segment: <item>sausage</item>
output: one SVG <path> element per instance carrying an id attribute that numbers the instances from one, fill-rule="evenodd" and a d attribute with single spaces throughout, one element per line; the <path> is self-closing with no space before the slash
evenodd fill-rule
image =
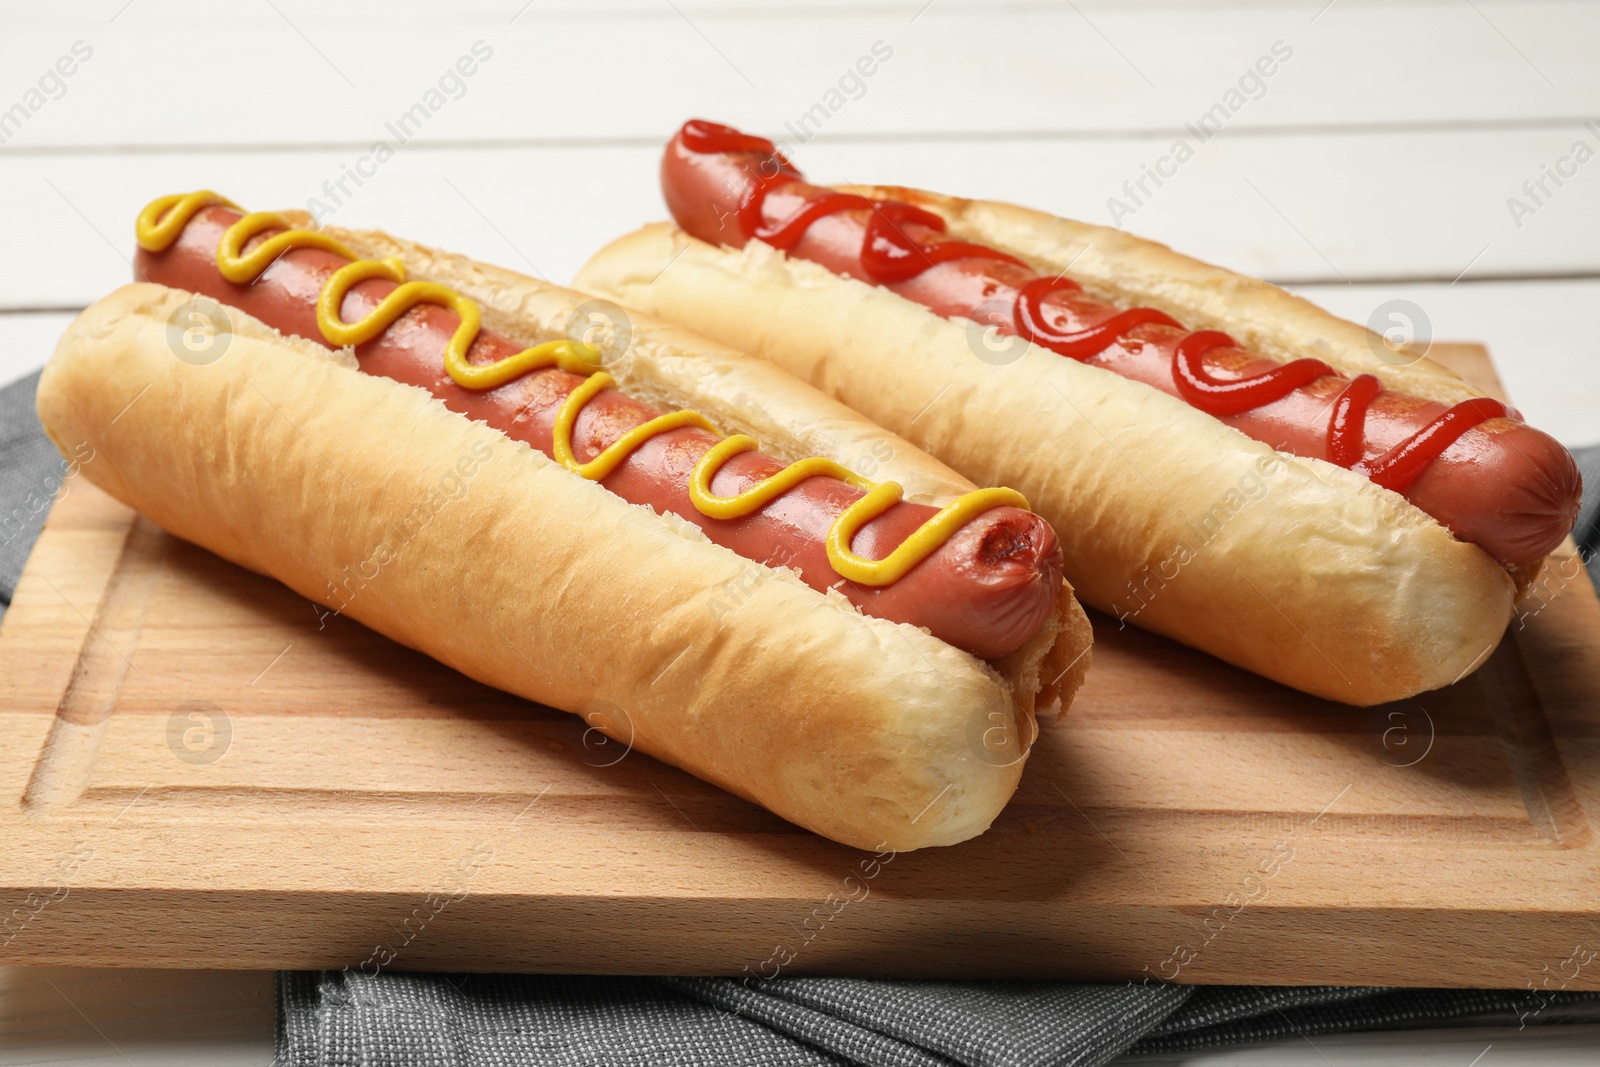
<path id="1" fill-rule="evenodd" d="M 1031 282 L 1050 288 L 1037 272 L 1003 253 L 951 239 L 938 218 L 893 201 L 855 203 L 834 190 L 809 184 L 767 142 L 707 123 L 726 150 L 685 143 L 696 124 L 690 122 L 668 145 L 660 169 L 665 200 L 677 224 L 690 235 L 713 244 L 743 247 L 758 228 L 791 255 L 815 262 L 840 274 L 884 287 L 943 316 L 971 319 L 1066 352 L 1070 347 L 1045 340 L 1107 324 L 1124 310 L 1093 299 L 1069 281 L 1037 298 L 1032 321 L 1017 323 L 1018 293 Z M 1322 364 L 1304 367 L 1267 360 L 1239 348 L 1223 335 L 1211 334 L 1196 359 L 1206 375 L 1222 383 L 1295 371 L 1308 379 L 1270 402 L 1242 411 L 1213 414 L 1250 437 L 1297 456 L 1337 461 L 1365 472 L 1510 568 L 1536 562 L 1557 546 L 1571 529 L 1579 506 L 1581 479 L 1572 455 L 1555 439 L 1514 417 L 1482 417 L 1504 411 L 1492 400 L 1470 401 L 1475 422 L 1430 463 L 1384 468 L 1380 458 L 1446 415 L 1446 406 L 1403 393 L 1379 389 L 1371 375 L 1357 379 L 1351 397 L 1365 388 L 1373 393 L 1362 441 L 1334 442 L 1329 419 L 1349 412 L 1339 399 L 1354 384 Z M 1174 355 L 1190 333 L 1164 315 L 1152 312 L 1150 321 L 1109 332 L 1105 348 L 1076 358 L 1183 398 Z M 888 230 L 870 228 L 888 210 Z M 842 210 L 823 213 L 825 197 Z"/>
<path id="2" fill-rule="evenodd" d="M 924 627 L 946 642 L 989 660 L 1017 650 L 1049 617 L 1061 592 L 1061 551 L 1053 530 L 1041 517 L 1017 508 L 997 507 L 981 513 L 898 581 L 872 589 L 840 578 L 827 559 L 825 543 L 830 524 L 864 492 L 833 477 L 811 477 L 750 515 L 734 520 L 710 519 L 689 502 L 689 476 L 697 461 L 720 439 L 692 426 L 667 431 L 647 441 L 601 482 L 626 500 L 680 516 L 703 529 L 709 539 L 759 563 L 792 568 L 815 590 L 837 589 L 867 614 Z M 443 353 L 460 319 L 443 306 L 422 303 L 354 352 L 362 371 L 426 389 L 453 411 L 481 421 L 551 456 L 556 410 L 584 378 L 556 368 L 539 369 L 491 390 L 476 391 L 459 386 L 444 369 Z M 226 281 L 217 267 L 216 250 L 224 232 L 241 213 L 215 205 L 196 214 L 173 245 L 158 254 L 140 248 L 134 268 L 139 279 L 203 294 L 249 314 L 279 331 L 325 344 L 316 320 L 316 299 L 330 275 L 349 261 L 334 252 L 299 247 L 280 257 L 251 285 Z M 588 461 L 629 430 L 661 413 L 612 389 L 604 389 L 580 410 L 571 439 L 579 461 Z M 903 500 L 861 529 L 851 547 L 867 559 L 883 559 L 938 510 Z M 733 457 L 718 472 L 710 487 L 716 495 L 734 496 L 783 469 L 785 465 L 753 450 Z M 370 279 L 351 287 L 342 306 L 343 321 L 356 322 L 397 286 L 386 279 Z M 484 329 L 468 351 L 469 363 L 487 364 L 519 352 L 523 346 Z"/>

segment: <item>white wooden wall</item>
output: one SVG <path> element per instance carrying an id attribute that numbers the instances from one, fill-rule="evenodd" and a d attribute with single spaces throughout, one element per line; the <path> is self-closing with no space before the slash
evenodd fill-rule
<path id="1" fill-rule="evenodd" d="M 1486 341 L 1528 418 L 1574 445 L 1600 442 L 1600 159 L 1571 159 L 1576 141 L 1600 156 L 1600 7 L 1572 2 L 1305 0 L 1079 0 L 1068 2 L 701 0 L 468 0 L 464 3 L 126 0 L 2 0 L 0 13 L 0 383 L 39 366 L 73 312 L 130 277 L 133 216 L 154 195 L 209 186 L 252 208 L 303 207 L 362 158 L 463 56 L 491 52 L 459 86 L 448 81 L 420 130 L 337 206 L 339 224 L 379 227 L 565 282 L 598 244 L 663 212 L 654 177 L 659 145 L 688 116 L 718 119 L 787 140 L 799 165 L 821 181 L 892 182 L 1002 199 L 1108 223 L 1112 196 L 1137 207 L 1121 224 L 1202 257 L 1282 282 L 1361 322 L 1390 300 L 1407 300 L 1431 321 L 1434 338 Z M 53 971 L 0 971 L 0 1062 L 269 1062 L 271 1009 L 262 977 Z M 1378 1047 L 1383 1038 L 1327 1039 L 1205 1062 L 1467 1062 L 1480 1046 L 1475 1034 Z M 1123 190 L 1278 44 L 1291 54 L 1240 98 L 1222 131 L 1135 205 Z M 1584 1063 L 1592 1027 L 1559 1034 L 1491 1034 L 1488 1063 Z M 873 45 L 893 53 L 848 94 L 826 95 Z M 798 144 L 785 127 L 818 104 L 837 103 L 813 140 Z M 124 1027 L 130 982 L 162 992 L 138 1026 Z M 58 83 L 47 74 L 76 45 L 90 54 Z M 249 1000 L 245 1015 L 217 1014 L 218 997 Z M 1522 187 L 1545 178 L 1536 203 Z M 1558 187 L 1543 168 L 1566 169 Z"/>
<path id="2" fill-rule="evenodd" d="M 1289 284 L 1362 322 L 1389 299 L 1411 300 L 1431 322 L 1433 337 L 1487 341 L 1528 417 L 1576 445 L 1600 440 L 1600 352 L 1592 323 L 1600 292 L 1600 160 L 1561 163 L 1579 140 L 1600 154 L 1600 10 L 1590 4 L 1288 0 L 1002 3 L 949 0 L 813 5 L 777 0 L 486 0 L 457 4 L 100 0 L 76 4 L 0 4 L 0 110 L 13 106 L 78 40 L 93 53 L 0 147 L 0 196 L 9 207 L 0 270 L 0 377 L 8 380 L 41 363 L 67 315 L 128 277 L 132 219 L 143 202 L 162 192 L 210 186 L 253 208 L 301 206 L 357 165 L 393 123 L 478 43 L 490 57 L 438 98 L 424 125 L 336 208 L 339 223 L 378 226 L 565 282 L 596 245 L 663 212 L 653 173 L 660 142 L 688 116 L 719 118 L 790 141 L 799 164 L 820 180 L 888 181 L 1006 199 L 1108 223 L 1112 196 L 1137 209 L 1120 223 L 1205 258 Z M 1277 44 L 1291 55 L 1250 90 L 1219 136 L 1206 142 L 1139 206 L 1122 191 Z M 891 52 L 803 145 L 786 131 L 877 44 Z M 1546 192 L 1535 202 L 1521 186 L 1544 178 Z M 1569 171 L 1558 187 L 1543 168 Z"/>

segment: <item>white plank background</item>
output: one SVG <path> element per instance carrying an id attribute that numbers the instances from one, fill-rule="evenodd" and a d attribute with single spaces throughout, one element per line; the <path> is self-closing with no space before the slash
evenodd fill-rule
<path id="1" fill-rule="evenodd" d="M 93 55 L 0 149 L 0 198 L 14 206 L 0 272 L 0 379 L 10 380 L 42 362 L 53 321 L 36 312 L 77 309 L 126 277 L 132 214 L 157 192 L 210 185 L 253 207 L 302 206 L 351 166 L 476 43 L 492 54 L 336 214 L 341 223 L 382 226 L 563 281 L 608 236 L 662 212 L 652 170 L 661 138 L 688 114 L 715 116 L 780 136 L 878 41 L 893 54 L 795 156 L 822 179 L 894 181 L 1008 199 L 1109 222 L 1109 203 L 1276 43 L 1291 52 L 1256 95 L 1124 224 L 1198 255 L 1295 286 L 1358 320 L 1395 297 L 1421 306 L 1436 337 L 1487 341 L 1529 417 L 1575 446 L 1600 440 L 1600 374 L 1588 325 L 1593 288 L 1573 284 L 1600 277 L 1600 163 L 1587 164 L 1519 221 L 1506 204 L 1582 139 L 1600 152 L 1600 8 L 1587 4 L 1284 2 L 840 4 L 807 8 L 780 2 L 477 3 L 449 11 L 372 2 L 326 9 L 300 0 L 199 5 L 167 0 L 108 0 L 56 8 L 9 3 L 0 42 L 0 108 L 21 100 L 35 78 L 80 40 Z"/>
<path id="2" fill-rule="evenodd" d="M 724 119 L 789 142 L 799 163 L 820 180 L 893 182 L 1011 200 L 1108 223 L 1109 204 L 1278 42 L 1293 53 L 1212 139 L 1122 224 L 1185 251 L 1287 284 L 1345 316 L 1364 321 L 1388 300 L 1410 300 L 1430 322 L 1432 337 L 1489 343 L 1521 409 L 1572 446 L 1600 442 L 1600 159 L 1587 161 L 1518 223 L 1506 204 L 1581 141 L 1600 156 L 1600 6 L 1569 2 L 1246 0 L 798 3 L 793 0 L 475 0 L 454 5 L 386 2 L 98 0 L 56 5 L 0 1 L 0 113 L 19 102 L 77 41 L 90 57 L 0 144 L 0 203 L 7 205 L 0 255 L 0 383 L 39 367 L 71 314 L 129 276 L 133 214 L 152 196 L 207 186 L 255 208 L 302 206 L 355 162 L 475 44 L 492 53 L 333 216 L 343 225 L 377 226 L 565 282 L 600 242 L 662 213 L 653 170 L 661 142 L 687 116 Z M 0 970 L 0 1062 L 270 1062 L 271 991 L 263 976 Z M 1161 1063 L 1442 1063 L 1481 1064 L 1592 1062 L 1594 1027 L 1554 1030 L 1288 1042 L 1252 1053 L 1169 1059 Z M 893 55 L 805 144 L 786 130 L 879 41 Z"/>

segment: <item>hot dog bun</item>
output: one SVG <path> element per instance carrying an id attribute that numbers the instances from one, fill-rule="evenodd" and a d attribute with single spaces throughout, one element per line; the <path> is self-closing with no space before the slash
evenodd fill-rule
<path id="1" fill-rule="evenodd" d="M 974 353 L 984 334 L 975 324 L 944 319 L 918 304 L 753 241 L 741 251 L 715 248 L 663 223 L 644 228 L 605 247 L 580 271 L 577 284 L 763 356 L 885 425 L 977 480 L 999 479 L 1021 490 L 1061 537 L 1069 576 L 1083 601 L 1302 691 L 1358 706 L 1383 703 L 1449 684 L 1485 660 L 1503 635 L 1518 587 L 1504 568 L 1401 497 L 1333 464 L 1281 454 L 1159 390 L 1025 344 L 1009 361 L 987 362 Z M 1397 388 L 1448 401 L 1479 394 L 1437 365 L 1375 366 L 1363 331 L 1269 285 L 1180 256 L 1156 243 L 1019 208 L 895 188 L 855 190 L 906 199 L 947 217 L 951 235 L 997 247 L 1051 273 L 1066 271 L 1108 298 L 1162 308 L 1196 326 L 1222 327 L 1266 354 L 1312 354 L 1334 364 L 1377 374 Z"/>
<path id="2" fill-rule="evenodd" d="M 59 448 L 90 441 L 96 458 L 84 475 L 169 531 L 331 607 L 482 682 L 575 713 L 607 709 L 591 723 L 621 741 L 715 783 L 815 832 L 856 847 L 904 850 L 955 843 L 983 832 L 1015 790 L 1039 710 L 1069 702 L 1087 666 L 1088 622 L 1065 586 L 1054 618 L 1022 649 L 1000 662 L 983 662 L 914 628 L 864 616 L 846 602 L 712 544 L 691 524 L 631 504 L 496 430 L 452 412 L 422 390 L 358 372 L 352 356 L 280 334 L 233 308 L 227 350 L 214 362 L 199 366 L 173 357 L 190 293 L 142 283 L 124 287 L 84 311 L 64 335 L 38 386 L 39 418 Z M 894 448 L 885 473 L 937 502 L 970 485 L 903 442 L 768 366 L 635 315 L 633 348 L 609 369 L 623 382 L 696 407 L 727 425 L 750 429 L 781 453 L 840 455 L 886 437 Z M 587 297 L 406 245 L 416 276 L 449 284 L 493 308 L 515 309 L 496 328 L 538 341 Z M 332 579 L 359 568 L 365 580 L 350 598 L 332 596 Z M 360 234 L 371 248 L 388 239 Z M 440 490 L 463 482 L 459 497 Z"/>

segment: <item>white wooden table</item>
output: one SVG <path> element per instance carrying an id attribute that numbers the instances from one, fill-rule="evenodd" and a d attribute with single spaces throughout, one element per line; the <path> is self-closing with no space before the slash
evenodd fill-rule
<path id="1" fill-rule="evenodd" d="M 151 197 L 209 186 L 252 208 L 305 207 L 315 197 L 341 225 L 376 226 L 565 282 L 599 243 L 663 212 L 653 174 L 660 143 L 688 116 L 714 118 L 774 136 L 818 180 L 891 182 L 1006 199 L 1131 229 L 1200 256 L 1290 285 L 1348 317 L 1419 336 L 1487 342 L 1524 414 L 1573 446 L 1600 442 L 1600 344 L 1600 75 L 1600 8 L 1580 3 L 1151 0 L 992 4 L 950 0 L 807 5 L 787 0 L 479 0 L 453 5 L 252 0 L 236 3 L 117 0 L 54 5 L 0 2 L 0 197 L 8 206 L 0 264 L 0 383 L 37 368 L 73 312 L 130 277 L 133 215 Z M 0 969 L 0 1062 L 268 1063 L 271 1059 L 271 977 L 261 974 Z M 1591 1062 L 1600 1028 L 1326 1038 L 1162 1063 L 1570 1063 Z M 881 59 L 870 79 L 845 76 L 875 45 Z"/>

